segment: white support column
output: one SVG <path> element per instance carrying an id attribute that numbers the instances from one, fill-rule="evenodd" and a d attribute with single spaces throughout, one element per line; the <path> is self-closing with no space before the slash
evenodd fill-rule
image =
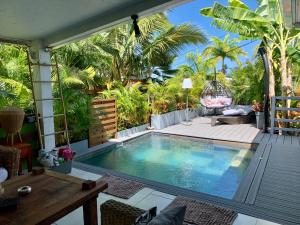
<path id="1" fill-rule="evenodd" d="M 36 42 L 32 46 L 30 50 L 30 54 L 33 61 L 42 64 L 51 64 L 50 53 L 44 49 L 40 47 L 40 43 Z M 34 83 L 36 99 L 53 99 L 52 90 L 52 84 L 49 82 L 42 83 Z M 33 65 L 33 80 L 42 81 L 51 81 L 51 66 L 43 66 Z M 42 117 L 54 116 L 53 109 L 53 100 L 48 100 L 44 101 L 37 101 L 38 112 Z M 51 134 L 55 132 L 54 125 L 54 118 L 53 117 L 49 118 L 43 118 L 41 126 L 44 131 L 41 133 L 47 134 Z M 45 136 L 43 139 L 45 146 L 45 150 L 48 151 L 52 150 L 55 146 L 55 135 L 51 135 L 49 136 Z"/>

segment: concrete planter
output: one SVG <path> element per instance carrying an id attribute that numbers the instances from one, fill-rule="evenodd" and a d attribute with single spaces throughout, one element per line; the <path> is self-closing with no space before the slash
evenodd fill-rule
<path id="1" fill-rule="evenodd" d="M 151 115 L 151 126 L 155 128 L 156 129 L 162 129 L 171 125 L 174 125 L 175 123 L 175 112 L 173 111 L 174 112 L 170 112 L 163 114 L 155 115 Z"/>
<path id="2" fill-rule="evenodd" d="M 155 128 L 156 129 L 162 129 L 172 125 L 178 124 L 184 121 L 186 121 L 186 110 L 184 109 L 182 110 L 178 110 L 170 112 L 163 114 L 156 115 L 151 115 L 151 126 Z M 201 109 L 189 109 L 189 119 L 195 118 L 196 117 L 200 115 Z"/>
<path id="3" fill-rule="evenodd" d="M 263 129 L 264 125 L 264 112 L 255 112 L 256 118 L 256 122 L 258 130 L 259 129 Z"/>
<path id="4" fill-rule="evenodd" d="M 68 160 L 70 161 L 67 161 L 63 163 L 58 166 L 54 167 L 51 167 L 50 170 L 61 173 L 66 174 L 67 174 L 71 173 L 72 169 L 72 160 Z"/>
<path id="5" fill-rule="evenodd" d="M 181 122 L 186 120 L 186 110 L 182 109 L 184 110 L 178 110 L 174 111 L 174 117 L 175 115 L 174 124 L 182 123 Z"/>
<path id="6" fill-rule="evenodd" d="M 143 125 L 142 125 L 128 129 L 117 132 L 117 138 L 122 138 L 130 136 L 136 133 L 141 132 L 147 130 L 147 127 L 149 127 L 149 124 L 145 124 Z"/>

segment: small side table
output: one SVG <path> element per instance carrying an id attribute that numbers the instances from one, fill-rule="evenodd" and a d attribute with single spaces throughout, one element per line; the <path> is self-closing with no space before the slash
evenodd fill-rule
<path id="1" fill-rule="evenodd" d="M 27 162 L 28 170 L 28 172 L 31 172 L 32 170 L 32 148 L 31 144 L 25 143 L 20 143 L 12 145 L 12 147 L 16 148 L 21 150 L 20 162 L 19 169 L 19 174 L 23 173 L 22 172 L 22 162 L 25 161 Z"/>

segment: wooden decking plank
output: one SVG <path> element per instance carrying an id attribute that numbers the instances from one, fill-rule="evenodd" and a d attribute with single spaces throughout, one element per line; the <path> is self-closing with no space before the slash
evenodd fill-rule
<path id="1" fill-rule="evenodd" d="M 291 136 L 289 136 L 285 135 L 284 138 L 284 145 L 291 145 L 292 144 L 292 140 Z"/>
<path id="2" fill-rule="evenodd" d="M 261 160 L 250 188 L 246 199 L 245 202 L 249 204 L 254 204 L 256 196 L 258 192 L 260 185 L 264 172 L 265 168 L 267 164 L 268 160 L 272 145 L 271 144 L 267 144 Z"/>
<path id="3" fill-rule="evenodd" d="M 282 135 L 278 135 L 278 137 L 276 143 L 279 144 L 284 144 L 284 136 Z"/>
<path id="4" fill-rule="evenodd" d="M 297 146 L 300 147 L 299 137 L 293 136 L 292 137 L 292 144 L 293 146 Z"/>
<path id="5" fill-rule="evenodd" d="M 263 137 L 260 142 L 261 143 L 268 143 L 271 137 L 271 134 L 265 133 Z"/>
<path id="6" fill-rule="evenodd" d="M 268 190 L 276 192 L 288 192 L 296 194 L 300 194 L 300 191 L 294 187 L 292 186 L 286 185 L 282 185 L 282 183 L 276 183 L 274 181 L 271 185 L 269 182 L 265 182 L 264 179 L 261 183 L 261 185 L 260 189 L 268 191 Z"/>
<path id="7" fill-rule="evenodd" d="M 293 191 L 289 193 L 286 192 L 288 191 L 279 191 L 272 189 L 268 189 L 260 188 L 258 194 L 258 196 L 265 196 L 270 198 L 274 198 L 283 199 L 286 201 L 298 202 L 299 205 L 300 197 L 299 193 L 294 193 Z"/>
<path id="8" fill-rule="evenodd" d="M 276 143 L 277 141 L 278 135 L 276 134 L 271 134 L 271 139 L 270 137 L 269 143 Z"/>
<path id="9" fill-rule="evenodd" d="M 240 202 L 245 202 L 250 188 L 258 168 L 265 150 L 266 146 L 266 144 L 260 144 L 256 150 L 255 155 L 253 156 L 249 166 L 248 167 L 245 173 L 233 199 Z"/>
<path id="10" fill-rule="evenodd" d="M 217 139 L 224 140 L 228 139 L 226 140 L 228 140 L 229 136 L 228 131 L 225 126 L 220 126 L 221 129 L 219 131 L 216 135 Z"/>
<path id="11" fill-rule="evenodd" d="M 245 129 L 245 127 L 241 126 L 237 126 L 237 127 L 232 134 L 232 139 L 236 139 L 237 140 L 249 142 L 247 139 L 249 138 L 244 137 L 247 132 Z"/>
<path id="12" fill-rule="evenodd" d="M 261 141 L 264 136 L 265 135 L 261 132 L 259 132 L 255 138 L 254 137 L 253 143 L 260 143 Z"/>
<path id="13" fill-rule="evenodd" d="M 293 208 L 285 206 L 280 205 L 278 204 L 274 204 L 274 202 L 270 201 L 266 201 L 269 199 L 265 199 L 263 200 L 259 200 L 256 202 L 256 206 L 262 208 L 263 208 L 266 210 L 272 211 L 272 213 L 275 213 L 289 220 L 291 220 L 294 222 L 299 222 L 300 218 L 298 213 L 299 213 L 298 209 Z"/>
<path id="14" fill-rule="evenodd" d="M 300 170 L 300 163 L 298 163 L 300 159 L 300 153 L 297 149 L 297 147 L 293 147 L 291 143 L 288 145 L 272 144 L 271 147 L 269 156 L 259 187 L 258 191 L 255 198 L 254 205 L 255 207 L 264 208 L 270 212 L 276 213 L 282 217 L 287 218 L 287 220 L 295 222 L 300 222 L 300 183 L 298 177 Z"/>

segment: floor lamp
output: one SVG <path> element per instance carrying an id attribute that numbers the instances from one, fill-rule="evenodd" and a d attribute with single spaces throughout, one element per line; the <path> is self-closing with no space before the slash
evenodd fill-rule
<path id="1" fill-rule="evenodd" d="M 193 88 L 192 87 L 192 82 L 191 78 L 186 78 L 183 80 L 182 87 L 184 90 L 185 88 L 187 92 L 186 103 L 186 118 L 187 124 L 185 125 L 189 125 L 189 114 L 188 105 L 188 101 L 189 89 Z"/>

